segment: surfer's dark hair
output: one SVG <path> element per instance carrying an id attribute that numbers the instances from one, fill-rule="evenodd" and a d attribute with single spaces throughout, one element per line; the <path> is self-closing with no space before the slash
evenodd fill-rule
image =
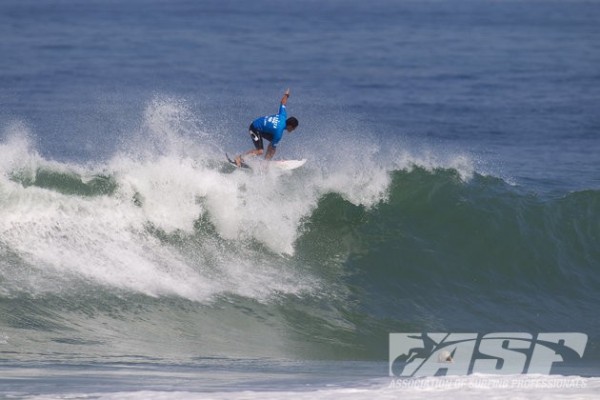
<path id="1" fill-rule="evenodd" d="M 298 127 L 299 123 L 297 119 L 295 117 L 291 117 L 286 120 L 286 126 L 290 126 L 294 128 Z"/>

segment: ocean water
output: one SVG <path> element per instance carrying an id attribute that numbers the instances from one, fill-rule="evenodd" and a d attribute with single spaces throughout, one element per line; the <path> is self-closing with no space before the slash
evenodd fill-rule
<path id="1" fill-rule="evenodd" d="M 464 398 L 593 399 L 600 390 L 600 2 L 589 0 L 558 1 L 416 0 L 237 1 L 83 0 L 36 1 L 2 0 L 0 8 L 0 392 L 4 398 L 197 399 Z M 555 365 L 552 375 L 472 375 L 405 381 L 388 376 L 389 334 L 404 332 L 582 332 L 589 338 L 582 359 Z M 276 112 L 284 89 L 292 89 L 287 112 L 300 120 L 299 129 L 283 138 L 276 157 L 309 159 L 305 166 L 294 171 L 236 170 L 223 157 L 251 149 L 246 127 L 256 117 Z"/>

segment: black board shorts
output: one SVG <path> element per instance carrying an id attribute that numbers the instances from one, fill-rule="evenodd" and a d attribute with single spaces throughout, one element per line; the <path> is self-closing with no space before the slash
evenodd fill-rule
<path id="1" fill-rule="evenodd" d="M 273 135 L 271 133 L 263 132 L 262 132 L 257 129 L 251 124 L 249 128 L 249 133 L 253 142 L 254 145 L 257 150 L 264 150 L 263 138 L 269 141 L 270 143 L 273 139 Z"/>

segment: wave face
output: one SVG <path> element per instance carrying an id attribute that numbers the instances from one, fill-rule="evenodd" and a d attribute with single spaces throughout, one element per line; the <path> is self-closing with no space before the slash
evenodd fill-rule
<path id="1" fill-rule="evenodd" d="M 317 154 L 304 168 L 291 172 L 277 172 L 262 168 L 250 173 L 232 169 L 216 146 L 198 145 L 197 137 L 207 138 L 181 103 L 158 99 L 148 106 L 142 125 L 110 160 L 99 164 L 63 163 L 46 159 L 37 152 L 26 127 L 18 123 L 8 128 L 0 145 L 0 350 L 8 358 L 66 357 L 115 359 L 147 357 L 178 360 L 193 357 L 267 357 L 313 359 L 387 359 L 387 333 L 413 331 L 582 331 L 596 344 L 600 327 L 597 319 L 600 249 L 600 191 L 587 190 L 556 196 L 532 194 L 498 177 L 477 171 L 467 156 L 419 157 L 406 153 L 387 161 L 374 152 L 354 152 L 357 142 L 342 144 L 332 158 Z M 589 350 L 593 359 L 600 359 L 598 348 L 593 344 Z"/>

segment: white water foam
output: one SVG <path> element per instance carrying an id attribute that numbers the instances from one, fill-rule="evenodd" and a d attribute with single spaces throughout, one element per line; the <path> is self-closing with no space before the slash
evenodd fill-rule
<path id="1" fill-rule="evenodd" d="M 83 165 L 47 160 L 40 156 L 29 139 L 32 135 L 23 124 L 14 124 L 7 129 L 0 147 L 0 249 L 8 249 L 33 268 L 61 279 L 79 280 L 154 296 L 175 295 L 199 301 L 209 301 L 218 295 L 230 293 L 264 300 L 277 293 L 303 293 L 318 289 L 318 280 L 286 266 L 285 259 L 294 253 L 294 244 L 300 233 L 303 219 L 309 216 L 324 194 L 334 192 L 356 205 L 371 207 L 386 199 L 391 170 L 421 164 L 430 169 L 440 165 L 435 161 L 418 159 L 405 153 L 392 163 L 380 159 L 378 148 L 362 136 L 354 138 L 346 133 L 335 149 L 315 149 L 302 169 L 294 171 L 228 171 L 216 138 L 201 129 L 202 124 L 182 101 L 158 97 L 147 106 L 141 126 L 109 161 L 95 165 Z M 24 185 L 10 178 L 16 173 L 34 175 L 38 169 L 72 173 L 85 180 L 98 174 L 112 176 L 118 185 L 115 193 L 88 197 L 60 193 L 56 190 Z M 162 242 L 151 230 L 192 238 L 195 233 L 195 223 L 201 217 L 210 220 L 219 238 L 204 238 L 195 254 L 186 254 L 174 245 Z M 471 173 L 468 160 L 460 158 L 455 160 L 461 175 Z M 57 286 L 44 285 L 42 279 L 35 281 L 35 291 L 57 290 Z M 0 273 L 6 277 L 17 276 L 8 264 L 0 264 Z M 272 254 L 261 253 L 253 243 L 259 243 Z M 231 247 L 225 249 L 219 240 L 225 240 Z"/>
<path id="2" fill-rule="evenodd" d="M 259 399 L 263 400 L 296 399 L 319 400 L 348 399 L 352 400 L 389 399 L 407 398 L 416 400 L 425 399 L 429 400 L 444 399 L 477 400 L 484 398 L 491 400 L 517 399 L 540 400 L 574 399 L 581 400 L 596 400 L 600 387 L 600 378 L 593 378 L 550 376 L 530 376 L 482 376 L 448 377 L 427 378 L 422 380 L 406 381 L 398 384 L 376 381 L 355 382 L 347 387 L 335 384 L 333 387 L 301 390 L 251 390 L 253 389 L 209 392 L 173 391 L 125 391 L 113 393 L 96 393 L 36 395 L 26 398 L 38 400 L 77 398 L 91 398 L 105 400 L 122 399 L 169 400 L 173 399 L 182 400 L 210 399 L 217 400 L 250 400 Z"/>

